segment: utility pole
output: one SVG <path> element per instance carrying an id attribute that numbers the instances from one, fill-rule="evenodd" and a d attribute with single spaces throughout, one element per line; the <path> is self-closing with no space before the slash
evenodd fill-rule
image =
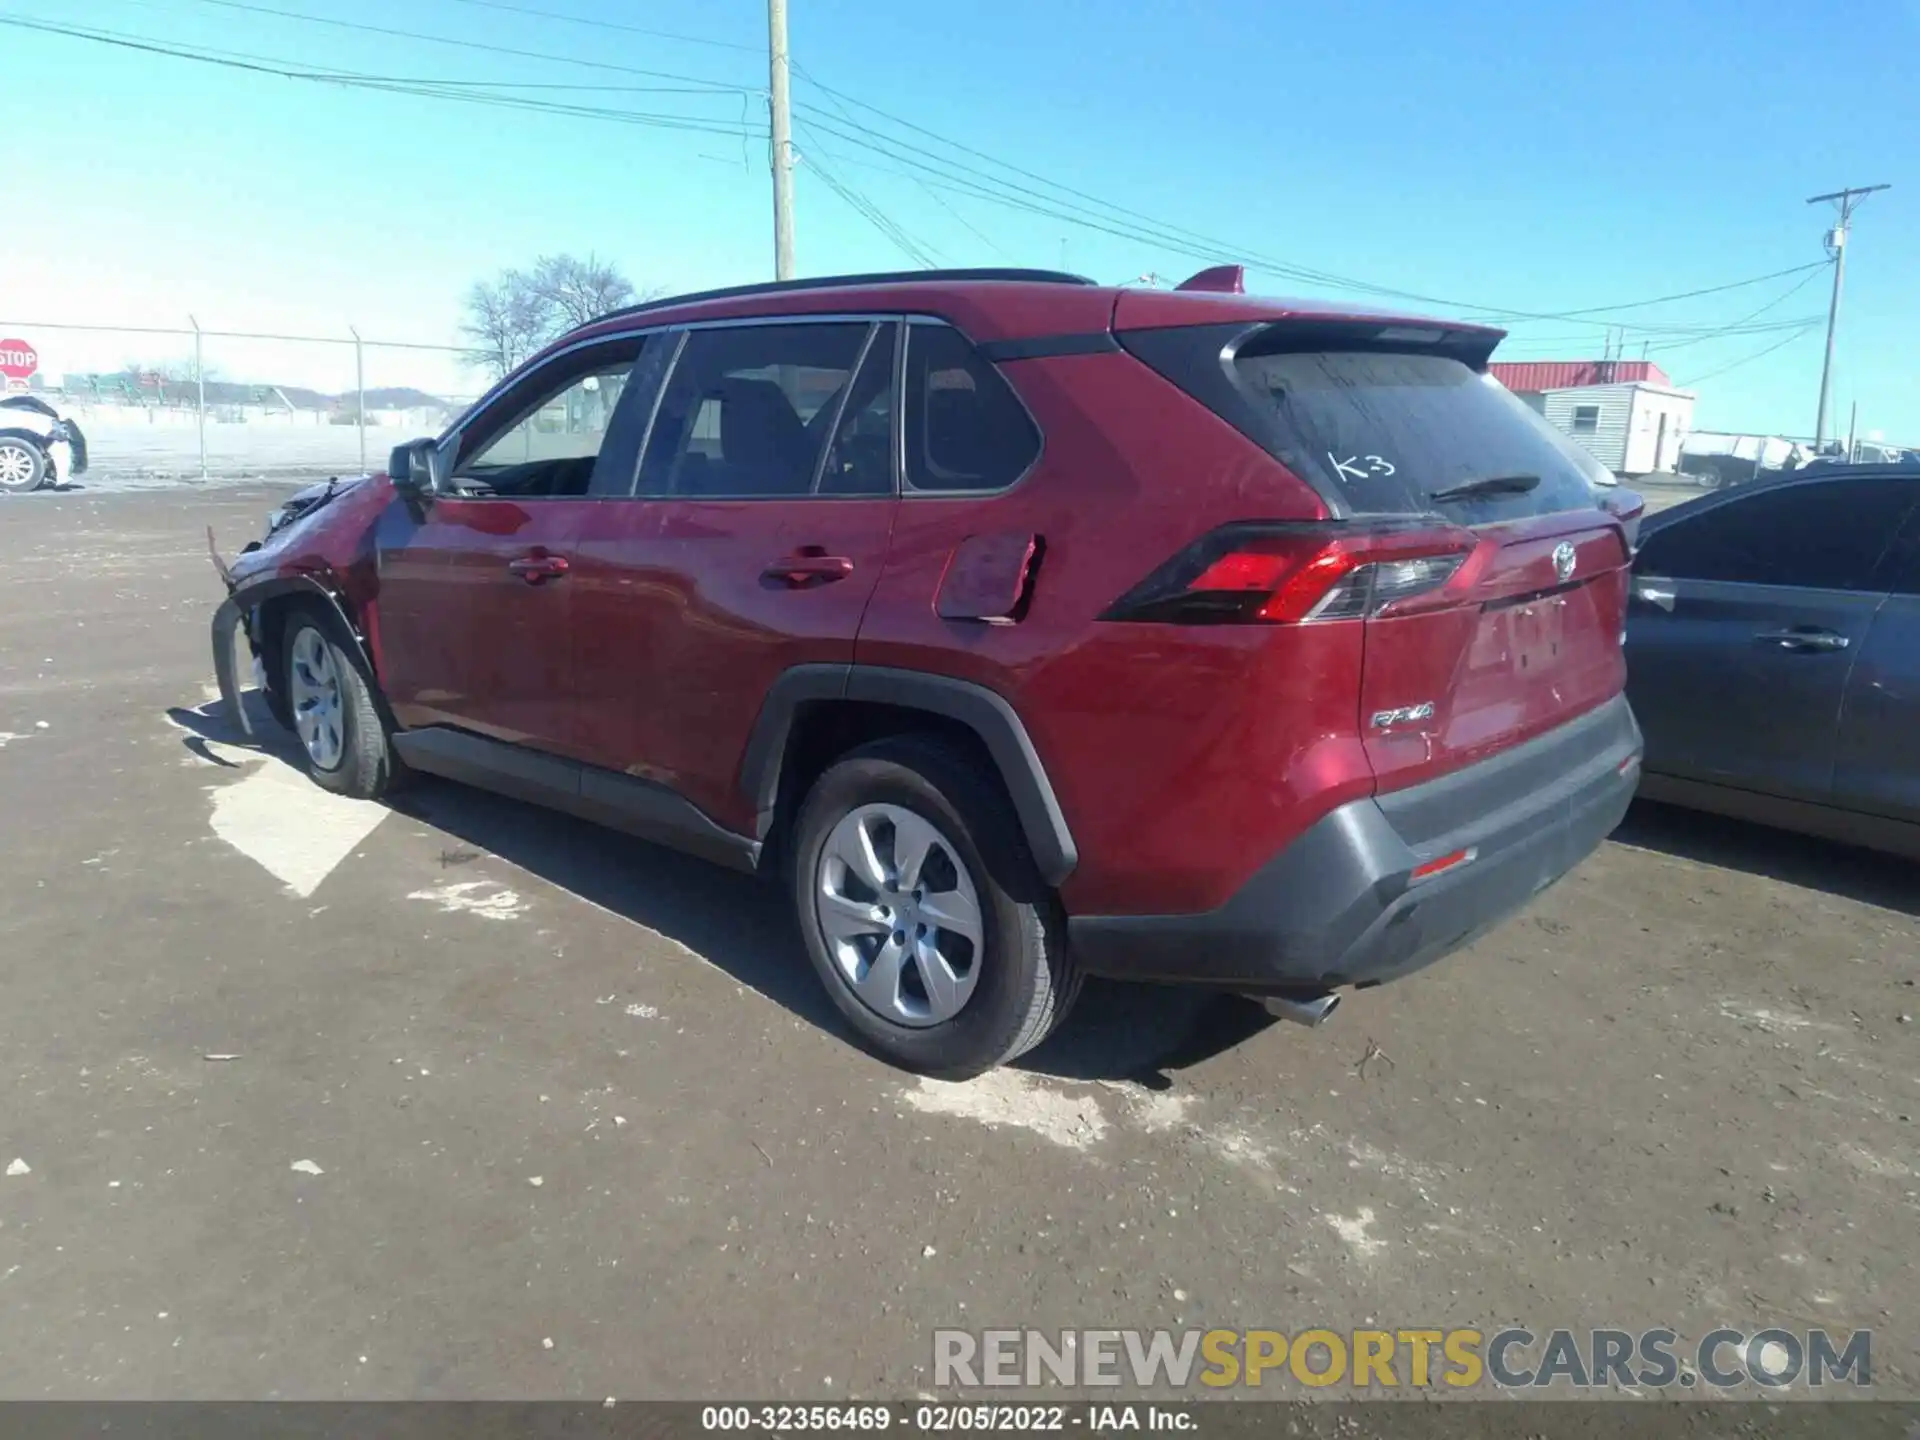
<path id="1" fill-rule="evenodd" d="M 194 374 L 196 390 L 197 443 L 200 471 L 200 479 L 204 482 L 209 479 L 207 459 L 205 428 L 206 414 L 202 332 L 196 317 L 189 315 L 189 320 L 194 332 Z"/>
<path id="2" fill-rule="evenodd" d="M 1851 216 L 1860 201 L 1869 194 L 1890 189 L 1888 183 L 1862 187 L 1854 187 L 1809 198 L 1806 204 L 1833 203 L 1837 206 L 1839 219 L 1828 239 L 1834 271 L 1824 359 L 1821 378 L 1816 422 L 1815 449 L 1817 454 L 1826 437 L 1829 396 L 1837 326 L 1845 272 L 1845 252 Z"/>
<path id="3" fill-rule="evenodd" d="M 356 327 L 348 326 L 354 344 L 356 381 L 356 425 L 358 433 L 359 461 L 359 472 L 367 475 L 366 432 L 364 369 L 364 352 L 362 339 Z"/>
<path id="4" fill-rule="evenodd" d="M 775 278 L 782 282 L 794 277 L 794 246 L 792 204 L 792 148 L 790 125 L 789 60 L 786 0 L 768 0 L 771 126 L 775 235 Z"/>

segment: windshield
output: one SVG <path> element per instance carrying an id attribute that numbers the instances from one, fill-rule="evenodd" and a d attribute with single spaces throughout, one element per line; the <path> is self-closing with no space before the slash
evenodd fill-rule
<path id="1" fill-rule="evenodd" d="M 1282 438 L 1275 452 L 1289 468 L 1343 498 L 1360 514 L 1441 512 L 1461 524 L 1486 523 L 1593 506 L 1593 485 L 1612 479 L 1592 456 L 1562 435 L 1496 380 L 1451 357 L 1407 353 L 1316 351 L 1242 357 L 1236 362 L 1243 382 L 1278 413 Z M 1434 499 L 1451 491 L 1459 498 Z"/>

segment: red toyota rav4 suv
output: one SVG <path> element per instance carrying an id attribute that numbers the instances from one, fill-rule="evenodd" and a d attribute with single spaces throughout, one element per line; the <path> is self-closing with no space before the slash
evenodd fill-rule
<path id="1" fill-rule="evenodd" d="M 387 474 L 303 494 L 230 569 L 214 636 L 220 686 L 237 708 L 234 631 L 244 625 L 272 713 L 299 733 L 315 781 L 341 793 L 376 797 L 411 769 L 464 780 L 784 880 L 815 968 L 852 1027 L 890 1061 L 937 1076 L 968 1077 L 1022 1053 L 1061 1021 L 1084 974 L 1206 985 L 1260 996 L 1296 1019 L 1325 1015 L 1336 987 L 1370 987 L 1456 950 L 1565 873 L 1615 826 L 1633 793 L 1641 739 L 1621 691 L 1626 532 L 1595 491 L 1596 464 L 1485 374 L 1498 330 L 1248 298 L 1233 272 L 1205 272 L 1174 293 L 1116 289 L 1049 272 L 969 271 L 804 280 L 660 301 L 618 312 L 568 335 L 505 379 L 442 436 L 397 448 Z"/>

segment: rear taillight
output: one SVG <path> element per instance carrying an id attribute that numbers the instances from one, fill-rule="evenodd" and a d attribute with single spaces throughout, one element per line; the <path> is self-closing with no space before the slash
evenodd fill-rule
<path id="1" fill-rule="evenodd" d="M 1112 605 L 1103 620 L 1192 624 L 1249 623 L 1302 623 L 1365 618 L 1440 600 L 1443 587 L 1458 573 L 1477 543 L 1468 532 L 1450 527 L 1387 525 L 1378 527 L 1279 522 L 1243 522 L 1218 528 L 1194 542 Z"/>

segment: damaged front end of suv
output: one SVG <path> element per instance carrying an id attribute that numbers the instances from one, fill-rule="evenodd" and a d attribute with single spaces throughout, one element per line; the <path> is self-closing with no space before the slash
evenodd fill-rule
<path id="1" fill-rule="evenodd" d="M 362 620 L 371 614 L 374 581 L 371 539 L 376 518 L 392 499 L 392 486 L 381 476 L 327 480 L 296 492 L 269 512 L 262 538 L 248 542 L 230 563 L 220 555 L 211 526 L 208 530 L 209 554 L 227 592 L 212 621 L 212 646 L 216 679 L 224 705 L 244 734 L 254 734 L 252 720 L 242 702 L 237 639 L 243 631 L 249 645 L 252 685 L 261 691 L 270 712 L 281 725 L 293 725 L 285 694 L 280 638 L 286 616 L 292 609 L 314 610 L 372 665 L 372 654 Z"/>

